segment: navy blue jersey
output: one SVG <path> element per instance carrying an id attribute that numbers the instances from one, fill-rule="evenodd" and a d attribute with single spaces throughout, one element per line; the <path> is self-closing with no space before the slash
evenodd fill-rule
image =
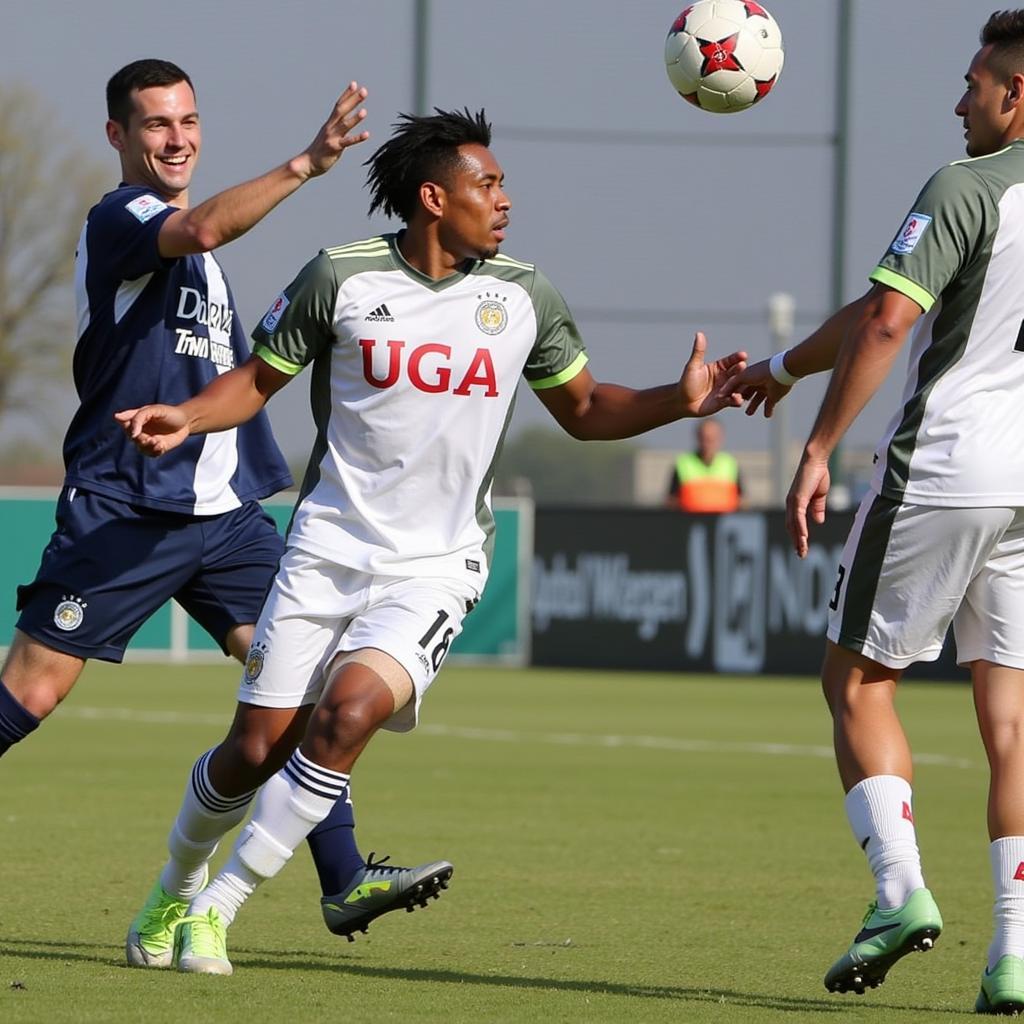
<path id="1" fill-rule="evenodd" d="M 145 187 L 123 185 L 104 196 L 89 213 L 76 253 L 76 288 L 78 336 L 73 365 L 74 380 L 81 404 L 65 436 L 64 451 L 67 484 L 150 508 L 200 515 L 219 514 L 280 490 L 291 482 L 286 463 L 274 440 L 265 412 L 233 430 L 188 438 L 182 445 L 156 460 L 141 455 L 112 416 L 116 411 L 153 403 L 179 404 L 197 393 L 217 375 L 249 359 L 249 352 L 228 284 L 215 258 L 210 253 L 167 259 L 158 252 L 160 224 L 175 210 Z"/>

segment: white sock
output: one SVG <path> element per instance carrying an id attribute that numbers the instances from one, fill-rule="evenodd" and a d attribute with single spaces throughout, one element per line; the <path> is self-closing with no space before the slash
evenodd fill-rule
<path id="1" fill-rule="evenodd" d="M 890 909 L 903 905 L 914 890 L 925 887 L 921 866 L 912 809 L 912 789 L 907 781 L 897 776 L 881 775 L 867 778 L 852 788 L 846 796 L 845 809 L 856 840 L 865 851 L 876 882 L 876 898 L 880 909 Z"/>
<path id="2" fill-rule="evenodd" d="M 160 883 L 166 892 L 188 901 L 199 892 L 205 878 L 205 865 L 215 851 L 221 837 L 241 822 L 244 818 L 255 791 L 232 798 L 222 797 L 210 783 L 206 770 L 212 749 L 200 757 L 194 765 L 176 821 L 168 838 L 169 859 L 161 872 Z"/>
<path id="3" fill-rule="evenodd" d="M 1000 958 L 1007 954 L 1024 958 L 1024 836 L 1008 836 L 993 841 L 990 846 L 990 855 L 994 888 L 994 935 L 988 953 L 988 968 L 994 968 Z"/>
<path id="4" fill-rule="evenodd" d="M 349 783 L 349 775 L 317 766 L 296 750 L 283 769 L 264 784 L 259 791 L 251 821 L 237 840 L 229 860 L 211 883 L 192 902 L 189 913 L 204 914 L 211 905 L 216 907 L 225 926 L 231 924 L 238 910 L 259 884 L 278 873 L 312 829 L 326 817 Z"/>

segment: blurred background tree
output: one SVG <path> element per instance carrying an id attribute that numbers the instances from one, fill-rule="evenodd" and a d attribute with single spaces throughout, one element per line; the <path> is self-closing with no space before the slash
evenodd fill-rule
<path id="1" fill-rule="evenodd" d="M 506 443 L 496 468 L 495 494 L 531 496 L 539 504 L 588 504 L 619 505 L 633 503 L 633 469 L 637 446 L 628 442 L 581 442 L 557 429 L 538 426 L 526 428 Z"/>
<path id="2" fill-rule="evenodd" d="M 0 455 L 13 459 L 21 445 L 11 424 L 16 416 L 21 423 L 48 422 L 49 399 L 59 390 L 66 394 L 71 385 L 69 364 L 75 341 L 74 257 L 77 243 L 87 211 L 114 182 L 114 168 L 103 168 L 76 146 L 59 123 L 59 116 L 26 87 L 0 82 L 0 439 Z"/>

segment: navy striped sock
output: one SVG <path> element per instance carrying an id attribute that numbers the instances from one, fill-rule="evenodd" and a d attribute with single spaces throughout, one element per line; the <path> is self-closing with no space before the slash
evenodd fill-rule
<path id="1" fill-rule="evenodd" d="M 0 678 L 0 757 L 12 746 L 24 738 L 38 727 L 40 720 L 21 705 L 13 696 Z"/>
<path id="2" fill-rule="evenodd" d="M 351 800 L 351 783 L 334 805 L 326 818 L 308 835 L 307 840 L 318 875 L 323 895 L 329 897 L 338 894 L 346 888 L 357 871 L 365 867 L 365 861 L 358 849 L 354 836 L 354 812 Z"/>

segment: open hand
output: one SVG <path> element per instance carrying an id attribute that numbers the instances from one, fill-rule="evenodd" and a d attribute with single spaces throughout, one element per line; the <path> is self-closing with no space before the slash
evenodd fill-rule
<path id="1" fill-rule="evenodd" d="M 355 134 L 349 134 L 367 117 L 367 110 L 360 106 L 369 93 L 354 80 L 339 98 L 329 117 L 303 155 L 308 161 L 308 172 L 311 177 L 323 174 L 337 162 L 346 149 L 369 139 L 369 132 L 361 131 Z"/>
<path id="2" fill-rule="evenodd" d="M 788 394 L 792 386 L 780 384 L 772 375 L 769 369 L 769 360 L 766 359 L 750 365 L 729 379 L 725 386 L 729 393 L 738 395 L 742 401 L 747 401 L 746 416 L 754 415 L 759 407 L 763 407 L 765 417 L 770 418 L 777 403 Z"/>
<path id="3" fill-rule="evenodd" d="M 696 332 L 692 351 L 679 382 L 680 394 L 688 416 L 708 416 L 727 407 L 736 407 L 742 404 L 743 399 L 738 393 L 727 387 L 727 383 L 746 367 L 746 353 L 739 350 L 709 364 L 704 362 L 707 344 L 705 335 L 701 332 Z"/>

